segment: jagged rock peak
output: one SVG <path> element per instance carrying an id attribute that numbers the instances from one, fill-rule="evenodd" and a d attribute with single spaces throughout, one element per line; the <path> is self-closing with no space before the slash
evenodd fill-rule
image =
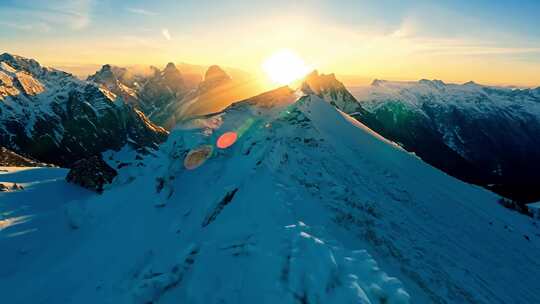
<path id="1" fill-rule="evenodd" d="M 166 66 L 164 70 L 164 71 L 171 70 L 177 70 L 177 68 L 173 62 L 169 62 Z"/>
<path id="2" fill-rule="evenodd" d="M 319 74 L 317 70 L 315 70 L 308 74 L 304 79 L 302 86 L 302 90 L 307 93 L 314 93 L 319 94 L 323 91 L 330 89 L 336 89 L 340 90 L 345 89 L 344 85 L 339 81 L 337 79 L 333 73 L 329 74 Z"/>
<path id="3" fill-rule="evenodd" d="M 206 81 L 218 79 L 228 79 L 230 80 L 231 78 L 222 68 L 217 65 L 213 65 L 208 68 L 208 69 L 205 74 L 204 81 Z"/>
<path id="4" fill-rule="evenodd" d="M 175 80 L 183 82 L 182 76 L 180 71 L 177 68 L 173 62 L 169 62 L 164 69 L 163 72 L 164 77 L 168 78 L 172 77 L 176 79 Z"/>
<path id="5" fill-rule="evenodd" d="M 102 66 L 100 70 L 98 70 L 95 74 L 88 76 L 88 80 L 91 81 L 95 81 L 97 82 L 109 80 L 116 80 L 116 77 L 110 64 L 106 64 Z"/>
<path id="6" fill-rule="evenodd" d="M 316 70 L 313 70 L 312 72 L 308 74 L 305 78 L 305 81 L 315 80 L 320 81 L 337 81 L 337 80 L 334 73 L 326 74 L 318 74 L 320 73 Z"/>

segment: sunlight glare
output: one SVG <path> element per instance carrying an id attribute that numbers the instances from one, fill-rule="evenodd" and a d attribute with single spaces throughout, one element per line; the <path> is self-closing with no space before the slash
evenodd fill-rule
<path id="1" fill-rule="evenodd" d="M 272 55 L 263 62 L 262 67 L 268 77 L 274 82 L 282 85 L 286 85 L 308 74 L 311 70 L 299 56 L 290 50 L 281 50 Z"/>

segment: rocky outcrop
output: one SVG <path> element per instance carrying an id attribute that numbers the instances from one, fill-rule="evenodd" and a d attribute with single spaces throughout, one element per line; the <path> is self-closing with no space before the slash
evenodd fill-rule
<path id="1" fill-rule="evenodd" d="M 110 184 L 118 173 L 112 168 L 99 156 L 93 156 L 91 157 L 77 161 L 72 167 L 66 177 L 66 181 L 80 186 L 98 193 L 102 193 L 106 184 Z"/>
<path id="2" fill-rule="evenodd" d="M 365 112 L 358 102 L 340 81 L 337 80 L 334 74 L 320 74 L 316 71 L 314 71 L 306 76 L 302 84 L 302 91 L 307 94 L 314 94 L 322 98 L 346 113 Z"/>
<path id="3" fill-rule="evenodd" d="M 151 123 L 144 114 L 125 102 L 109 89 L 116 77 L 110 66 L 104 66 L 99 76 L 104 81 L 101 85 L 91 82 L 80 81 L 71 74 L 41 66 L 34 60 L 3 53 L 0 57 L 0 71 L 3 75 L 0 84 L 0 92 L 8 92 L 0 96 L 3 102 L 0 103 L 0 145 L 29 156 L 43 162 L 69 167 L 77 160 L 111 149 L 118 150 L 128 143 L 137 147 L 155 147 L 167 137 L 167 131 Z M 21 86 L 25 81 L 26 90 Z"/>
<path id="4" fill-rule="evenodd" d="M 0 166 L 17 167 L 39 167 L 50 166 L 40 162 L 18 154 L 4 147 L 0 147 Z"/>
<path id="5" fill-rule="evenodd" d="M 126 103 L 137 107 L 139 97 L 137 91 L 133 88 L 125 84 L 130 82 L 131 77 L 127 77 L 128 72 L 126 68 L 114 67 L 108 64 L 102 66 L 102 68 L 93 75 L 89 76 L 87 80 L 97 84 L 101 87 L 113 93 L 118 97 L 122 98 L 125 104 Z"/>

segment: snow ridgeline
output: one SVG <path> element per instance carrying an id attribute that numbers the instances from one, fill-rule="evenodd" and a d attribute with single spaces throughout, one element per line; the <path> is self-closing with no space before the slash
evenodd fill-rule
<path id="1" fill-rule="evenodd" d="M 315 96 L 304 96 L 295 104 L 265 107 L 247 102 L 235 104 L 221 113 L 197 119 L 176 128 L 158 152 L 139 161 L 144 165 L 123 166 L 114 184 L 101 197 L 73 187 L 53 178 L 65 173 L 46 168 L 27 175 L 43 181 L 35 184 L 22 183 L 26 190 L 0 197 L 2 208 L 10 211 L 7 217 L 36 215 L 26 222 L 4 228 L 0 233 L 1 259 L 13 265 L 1 271 L 0 291 L 8 302 L 23 303 L 41 301 L 71 303 L 386 303 L 531 303 L 540 298 L 534 288 L 539 271 L 534 258 L 540 252 L 535 228 L 529 221 L 496 205 L 496 196 L 484 190 L 458 181 L 432 168 Z M 224 150 L 215 149 L 212 157 L 195 170 L 185 170 L 182 162 L 189 151 L 204 145 L 213 145 L 222 133 L 236 129 L 240 136 L 233 146 Z M 105 156 L 108 161 L 135 161 L 134 155 L 125 150 Z M 19 175 L 11 173 L 0 178 L 22 182 Z M 55 204 L 38 204 L 47 194 Z M 20 210 L 16 207 L 27 204 L 32 207 Z M 532 238 L 528 241 L 522 235 L 526 233 Z"/>

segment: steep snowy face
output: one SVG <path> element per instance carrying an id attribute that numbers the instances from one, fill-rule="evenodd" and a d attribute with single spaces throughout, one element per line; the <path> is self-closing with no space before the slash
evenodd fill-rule
<path id="1" fill-rule="evenodd" d="M 307 75 L 304 80 L 302 86 L 302 90 L 307 94 L 311 93 L 315 94 L 335 106 L 342 111 L 349 114 L 366 112 L 365 111 L 343 84 L 336 79 L 334 74 L 320 74 L 316 71 L 314 71 Z"/>
<path id="2" fill-rule="evenodd" d="M 16 209 L 15 198 L 29 203 L 36 199 L 30 196 L 47 190 L 46 183 L 32 183 L 33 192 L 14 192 L 0 199 L 0 205 L 15 209 L 5 223 L 11 223 L 30 212 L 47 215 L 0 230 L 0 260 L 11 262 L 0 273 L 7 280 L 0 287 L 3 299 L 14 302 L 47 301 L 69 303 L 351 303 L 533 303 L 540 300 L 535 288 L 540 269 L 536 258 L 540 252 L 540 230 L 530 219 L 496 205 L 497 197 L 488 191 L 461 182 L 436 170 L 318 97 L 281 88 L 234 104 L 219 113 L 197 118 L 178 125 L 157 152 L 138 160 L 127 153 L 108 153 L 104 160 L 124 159 L 138 164 L 121 168 L 113 185 L 100 196 L 72 192 L 72 188 L 60 185 L 73 201 L 47 210 Z M 223 134 L 236 133 L 235 142 L 221 150 L 217 144 Z M 186 166 L 186 159 L 198 152 L 199 166 Z M 17 173 L 0 177 L 4 181 L 24 180 Z M 49 174 L 60 174 L 54 171 L 35 174 L 45 180 L 55 180 Z M 48 234 L 55 235 L 49 243 L 38 242 Z M 16 234 L 28 230 L 34 233 Z"/>
<path id="3" fill-rule="evenodd" d="M 61 165 L 68 165 L 77 160 L 110 149 L 118 149 L 130 141 L 137 147 L 154 146 L 165 139 L 167 132 L 149 122 L 141 113 L 122 103 L 117 103 L 116 95 L 104 87 L 78 80 L 70 74 L 56 70 L 42 67 L 34 60 L 7 54 L 2 54 L 0 60 L 0 145 L 25 154 L 45 162 Z M 110 74 L 103 79 L 114 80 Z M 102 74 L 107 75 L 105 66 Z"/>
<path id="4" fill-rule="evenodd" d="M 446 84 L 441 81 L 420 80 L 419 82 L 394 82 L 375 80 L 371 87 L 354 92 L 364 108 L 375 115 L 382 126 L 369 126 L 386 137 L 401 143 L 409 150 L 414 151 L 429 163 L 457 177 L 483 185 L 494 184 L 493 189 L 503 194 L 519 200 L 532 201 L 540 199 L 540 185 L 535 177 L 540 167 L 540 97 L 537 89 L 513 89 L 484 86 L 471 82 L 462 85 Z"/>

